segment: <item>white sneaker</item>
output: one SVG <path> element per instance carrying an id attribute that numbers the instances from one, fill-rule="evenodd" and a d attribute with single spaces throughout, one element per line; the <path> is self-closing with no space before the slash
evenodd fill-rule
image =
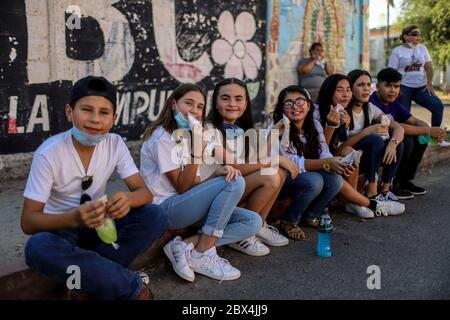
<path id="1" fill-rule="evenodd" d="M 280 233 L 276 228 L 264 222 L 262 228 L 257 232 L 256 236 L 258 237 L 260 241 L 268 245 L 277 247 L 280 246 L 284 246 L 288 245 L 289 241 L 286 237 L 281 234 Z"/>
<path id="2" fill-rule="evenodd" d="M 373 218 L 374 216 L 374 212 L 370 209 L 366 207 L 360 206 L 353 203 L 345 203 L 345 211 L 354 214 L 359 217 L 364 218 Z"/>
<path id="3" fill-rule="evenodd" d="M 264 256 L 269 254 L 270 253 L 270 249 L 266 246 L 254 236 L 253 237 L 243 240 L 237 243 L 232 243 L 227 245 L 234 249 L 242 252 L 252 256 Z"/>
<path id="4" fill-rule="evenodd" d="M 165 245 L 163 249 L 166 255 L 169 259 L 175 272 L 182 278 L 188 281 L 193 282 L 195 278 L 195 275 L 189 264 L 188 255 L 189 253 L 194 247 L 192 243 L 188 244 L 180 239 L 182 238 L 178 236 L 172 240 Z"/>
<path id="5" fill-rule="evenodd" d="M 383 216 L 394 215 L 398 215 L 402 214 L 405 210 L 405 205 L 399 202 L 395 201 L 377 201 L 376 209 L 375 211 L 375 215 L 378 216 L 385 215 Z"/>
<path id="6" fill-rule="evenodd" d="M 198 252 L 194 249 L 190 255 L 190 264 L 192 269 L 196 272 L 217 280 L 234 280 L 239 278 L 241 274 L 239 270 L 233 267 L 227 260 L 222 258 L 218 256 L 215 246 L 202 253 Z"/>
<path id="7" fill-rule="evenodd" d="M 399 199 L 395 194 L 390 191 L 386 191 L 388 192 L 383 192 L 382 194 L 384 198 L 385 201 L 398 201 Z"/>
<path id="8" fill-rule="evenodd" d="M 440 142 L 439 145 L 441 147 L 446 147 L 450 146 L 450 142 L 448 142 L 444 140 Z"/>

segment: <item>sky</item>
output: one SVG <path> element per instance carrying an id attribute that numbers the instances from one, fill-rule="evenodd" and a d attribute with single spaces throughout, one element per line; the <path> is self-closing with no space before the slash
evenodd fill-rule
<path id="1" fill-rule="evenodd" d="M 384 26 L 386 25 L 387 13 L 387 4 L 386 0 L 369 0 L 369 28 L 374 28 Z M 395 7 L 390 9 L 390 23 L 392 24 L 395 20 L 399 14 L 401 4 L 403 0 L 394 0 Z"/>

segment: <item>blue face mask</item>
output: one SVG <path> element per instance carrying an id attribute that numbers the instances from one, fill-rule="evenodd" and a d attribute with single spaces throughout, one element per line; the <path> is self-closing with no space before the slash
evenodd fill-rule
<path id="1" fill-rule="evenodd" d="M 231 124 L 223 123 L 223 128 L 225 132 L 227 140 L 236 139 L 244 134 L 244 130 L 237 125 L 235 124 Z"/>
<path id="2" fill-rule="evenodd" d="M 107 134 L 96 135 L 92 135 L 83 131 L 79 129 L 74 125 L 72 126 L 71 132 L 72 136 L 81 144 L 85 146 L 93 146 L 97 144 L 105 139 Z"/>
<path id="3" fill-rule="evenodd" d="M 175 114 L 175 119 L 177 124 L 179 128 L 189 129 L 190 128 L 189 124 L 189 120 L 185 118 L 181 112 L 177 112 L 176 116 Z"/>

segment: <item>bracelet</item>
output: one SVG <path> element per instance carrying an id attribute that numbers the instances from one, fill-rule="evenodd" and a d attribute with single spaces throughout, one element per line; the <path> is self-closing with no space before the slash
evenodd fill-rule
<path id="1" fill-rule="evenodd" d="M 330 125 L 327 123 L 324 125 L 329 128 L 334 128 L 334 129 L 338 128 L 339 125 L 334 126 Z"/>
<path id="2" fill-rule="evenodd" d="M 399 140 L 398 140 L 394 138 L 390 139 L 390 142 L 392 142 L 396 144 L 397 145 L 400 143 Z"/>
<path id="3" fill-rule="evenodd" d="M 327 161 L 329 160 L 324 160 L 324 162 L 322 164 L 323 169 L 326 171 L 330 171 L 331 167 L 329 162 Z"/>

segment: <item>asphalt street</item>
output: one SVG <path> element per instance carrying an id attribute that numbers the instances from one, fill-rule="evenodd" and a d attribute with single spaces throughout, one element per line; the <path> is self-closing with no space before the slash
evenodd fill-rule
<path id="1" fill-rule="evenodd" d="M 338 212 L 332 216 L 336 229 L 333 234 L 333 256 L 329 258 L 321 258 L 316 255 L 317 230 L 312 228 L 304 228 L 308 237 L 306 241 L 291 242 L 288 246 L 280 248 L 272 248 L 270 255 L 263 257 L 251 257 L 229 248 L 221 249 L 221 254 L 242 272 L 240 280 L 218 282 L 198 274 L 192 284 L 181 279 L 173 272 L 167 258 L 164 264 L 157 268 L 149 270 L 153 290 L 157 299 L 227 299 L 236 300 L 251 299 L 274 300 L 315 299 L 450 299 L 450 194 L 449 190 L 450 172 L 450 163 L 446 165 L 421 174 L 417 179 L 417 183 L 427 188 L 428 194 L 405 201 L 408 211 L 400 216 L 377 217 L 371 220 L 364 220 L 343 212 Z M 380 289 L 368 289 L 367 281 L 374 271 L 367 272 L 368 266 L 378 266 L 380 271 Z M 373 276 L 368 283 L 374 284 Z"/>
<path id="2" fill-rule="evenodd" d="M 174 273 L 167 259 L 161 258 L 164 262 L 146 271 L 150 274 L 152 289 L 157 299 L 264 299 L 275 300 L 298 299 L 450 299 L 450 194 L 449 189 L 450 163 L 419 174 L 416 182 L 428 190 L 428 194 L 405 201 L 408 211 L 401 216 L 377 217 L 371 220 L 363 220 L 346 213 L 338 212 L 332 215 L 336 229 L 333 234 L 333 257 L 320 259 L 315 253 L 317 233 L 316 229 L 304 228 L 308 239 L 300 242 L 291 242 L 287 247 L 272 248 L 270 255 L 263 257 L 251 257 L 229 248 L 221 248 L 219 252 L 243 273 L 241 278 L 234 281 L 217 281 L 198 275 L 193 283 L 185 282 Z M 0 185 L 0 202 L 3 210 L 0 216 L 0 268 L 23 255 L 23 247 L 27 238 L 20 230 L 20 214 L 25 181 L 11 181 Z M 380 289 L 368 289 L 367 280 L 372 274 L 367 273 L 368 266 L 378 266 L 380 270 Z M 120 180 L 112 180 L 108 187 L 108 194 L 125 186 Z"/>

